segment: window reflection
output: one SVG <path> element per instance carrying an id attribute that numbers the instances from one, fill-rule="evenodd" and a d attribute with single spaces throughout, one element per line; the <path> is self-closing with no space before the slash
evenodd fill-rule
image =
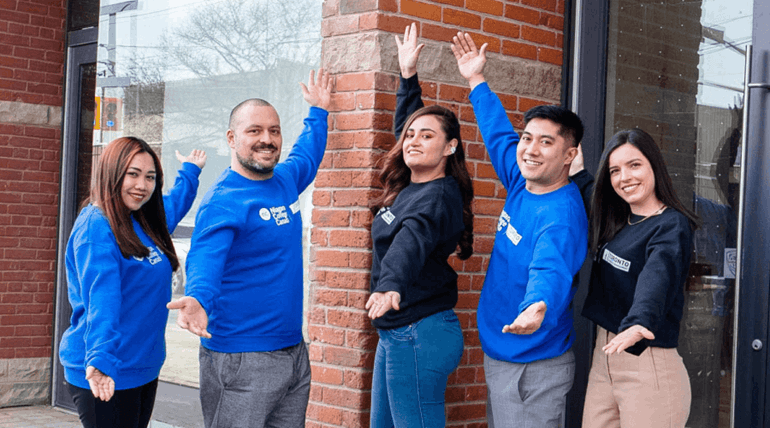
<path id="1" fill-rule="evenodd" d="M 738 185 L 740 163 L 737 158 L 741 133 L 743 70 L 746 43 L 751 40 L 752 0 L 704 0 L 673 2 L 621 0 L 610 2 L 611 11 L 608 56 L 606 129 L 605 135 L 609 136 L 622 129 L 638 127 L 652 134 L 660 146 L 679 197 L 701 217 L 702 225 L 695 235 L 693 256 L 685 296 L 685 313 L 681 325 L 679 352 L 683 358 L 691 379 L 692 403 L 688 427 L 728 427 L 729 423 L 732 371 L 732 332 Z"/>

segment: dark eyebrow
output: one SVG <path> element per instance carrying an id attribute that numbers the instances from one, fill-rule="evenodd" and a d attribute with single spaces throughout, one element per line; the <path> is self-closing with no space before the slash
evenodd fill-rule
<path id="1" fill-rule="evenodd" d="M 128 171 L 134 171 L 142 172 L 142 170 L 140 168 L 129 166 Z M 148 174 L 156 174 L 156 171 L 152 169 L 147 171 Z"/>
<path id="2" fill-rule="evenodd" d="M 540 135 L 540 139 L 549 139 L 553 140 L 557 139 L 553 136 L 546 134 L 542 135 Z M 522 136 L 526 135 L 531 137 L 534 135 L 531 133 L 526 131 L 522 131 Z"/>

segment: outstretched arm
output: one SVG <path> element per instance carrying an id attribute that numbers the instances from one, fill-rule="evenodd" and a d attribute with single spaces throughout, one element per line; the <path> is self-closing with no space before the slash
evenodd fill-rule
<path id="1" fill-rule="evenodd" d="M 483 71 L 486 61 L 486 49 L 489 44 L 485 43 L 478 50 L 470 35 L 467 33 L 458 32 L 453 38 L 453 42 L 451 46 L 452 51 L 457 61 L 458 67 L 461 74 L 468 82 L 472 91 L 478 85 L 485 82 Z"/>
<path id="2" fill-rule="evenodd" d="M 421 98 L 422 93 L 417 76 L 417 69 L 416 67 L 420 52 L 424 46 L 423 44 L 417 44 L 417 31 L 416 24 L 413 23 L 405 28 L 403 44 L 398 36 L 394 36 L 398 47 L 399 64 L 401 72 L 401 77 L 399 87 L 397 93 L 397 103 L 394 121 L 395 127 L 394 132 L 397 141 L 400 137 L 404 126 L 408 118 L 416 111 L 424 106 L 423 102 Z"/>

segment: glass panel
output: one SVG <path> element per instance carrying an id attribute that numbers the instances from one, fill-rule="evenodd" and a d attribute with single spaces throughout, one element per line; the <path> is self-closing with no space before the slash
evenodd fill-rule
<path id="1" fill-rule="evenodd" d="M 694 250 L 685 295 L 685 313 L 681 326 L 679 351 L 691 376 L 692 403 L 688 427 L 729 427 L 731 388 L 733 293 L 735 273 L 736 223 L 739 165 L 737 158 L 741 133 L 744 46 L 751 41 L 752 0 L 641 1 L 637 0 L 611 1 L 607 83 L 608 87 L 605 139 L 622 129 L 638 127 L 650 133 L 660 146 L 679 197 L 701 217 L 702 225 L 695 235 Z"/>
<path id="2" fill-rule="evenodd" d="M 73 31 L 91 27 L 95 27 L 98 25 L 99 13 L 99 0 L 68 0 L 67 5 L 68 31 Z"/>
<path id="3" fill-rule="evenodd" d="M 99 24 L 98 78 L 96 87 L 97 119 L 94 123 L 93 150 L 95 161 L 105 144 L 122 135 L 138 136 L 148 142 L 160 156 L 165 174 L 165 190 L 173 185 L 179 165 L 174 155 L 176 150 L 186 154 L 196 147 L 207 151 L 208 159 L 194 206 L 172 236 L 182 266 L 189 247 L 196 211 L 205 192 L 231 161 L 225 137 L 230 110 L 239 102 L 252 97 L 263 98 L 275 106 L 281 118 L 284 139 L 283 158 L 287 155 L 300 132 L 309 107 L 302 97 L 298 82 L 306 80 L 310 70 L 319 67 L 321 47 L 320 29 L 322 0 L 288 0 L 280 2 L 265 0 L 164 0 L 142 1 L 102 0 L 102 11 L 115 13 L 102 15 Z M 162 381 L 193 387 L 198 387 L 198 338 L 176 326 L 176 313 L 171 312 L 167 329 L 168 356 L 160 377 Z M 303 218 L 310 219 L 312 188 L 300 197 Z M 174 299 L 184 294 L 184 273 L 180 271 L 174 276 L 173 289 Z M 309 222 L 305 222 L 305 243 L 307 260 Z M 125 4 L 121 12 L 116 12 L 115 4 Z"/>

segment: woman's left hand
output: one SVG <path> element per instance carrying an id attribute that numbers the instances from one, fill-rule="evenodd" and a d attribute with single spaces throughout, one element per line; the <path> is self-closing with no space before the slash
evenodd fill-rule
<path id="1" fill-rule="evenodd" d="M 654 340 L 655 338 L 654 334 L 646 328 L 640 325 L 635 325 L 623 331 L 616 336 L 601 349 L 608 355 L 615 353 L 619 354 L 643 339 Z"/>
<path id="2" fill-rule="evenodd" d="M 207 158 L 205 151 L 197 149 L 195 149 L 187 156 L 183 156 L 177 149 L 176 156 L 179 161 L 183 163 L 187 162 L 192 163 L 202 169 L 205 166 Z"/>
<path id="3" fill-rule="evenodd" d="M 400 310 L 399 304 L 401 298 L 399 293 L 395 291 L 389 291 L 385 293 L 379 292 L 372 293 L 365 306 L 365 308 L 369 311 L 368 315 L 370 319 L 375 319 L 383 315 L 391 309 Z"/>
<path id="4" fill-rule="evenodd" d="M 111 377 L 104 374 L 93 366 L 88 366 L 86 372 L 86 378 L 94 397 L 103 401 L 109 401 L 113 395 L 115 390 L 115 385 L 114 381 Z"/>

